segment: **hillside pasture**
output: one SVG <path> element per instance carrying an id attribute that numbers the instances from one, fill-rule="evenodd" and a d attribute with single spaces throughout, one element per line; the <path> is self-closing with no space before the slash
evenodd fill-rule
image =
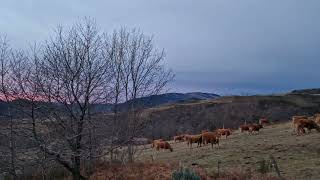
<path id="1" fill-rule="evenodd" d="M 220 142 L 220 147 L 216 146 L 212 149 L 209 145 L 198 148 L 195 146 L 191 149 L 187 146 L 186 142 L 177 143 L 169 141 L 173 148 L 173 152 L 165 151 L 157 151 L 151 148 L 145 149 L 139 157 L 140 161 L 153 161 L 167 163 L 178 163 L 187 166 L 198 165 L 204 168 L 209 175 L 213 176 L 217 174 L 218 160 L 220 163 L 220 172 L 237 170 L 257 172 L 261 171 L 263 162 L 270 162 L 270 154 L 274 157 L 280 170 L 280 174 L 287 179 L 320 179 L 320 133 L 313 131 L 309 134 L 298 136 L 292 134 L 291 123 L 269 125 L 264 128 L 256 135 L 250 135 L 246 133 L 241 133 L 237 130 L 227 139 L 222 138 Z M 267 173 L 275 176 L 277 175 L 273 168 L 269 168 Z"/>

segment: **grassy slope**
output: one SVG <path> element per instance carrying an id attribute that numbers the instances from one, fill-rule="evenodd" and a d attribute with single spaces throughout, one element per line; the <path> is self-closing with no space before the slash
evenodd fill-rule
<path id="1" fill-rule="evenodd" d="M 237 130 L 228 140 L 222 139 L 220 148 L 214 147 L 213 149 L 209 146 L 198 148 L 194 147 L 190 150 L 185 143 L 179 143 L 169 142 L 173 145 L 174 152 L 162 151 L 156 152 L 155 150 L 151 149 L 144 150 L 141 156 L 141 160 L 150 160 L 152 155 L 157 161 L 170 162 L 175 161 L 180 162 L 186 165 L 190 165 L 193 163 L 197 163 L 205 168 L 209 174 L 214 174 L 217 168 L 217 163 L 219 159 L 222 163 L 221 164 L 222 170 L 234 169 L 239 167 L 243 170 L 249 169 L 256 170 L 259 166 L 259 162 L 263 159 L 269 160 L 269 156 L 272 155 L 275 157 L 281 171 L 282 175 L 290 179 L 320 179 L 320 134 L 314 131 L 310 134 L 302 136 L 298 136 L 292 135 L 291 124 L 287 123 L 274 125 L 263 128 L 259 135 L 240 134 Z"/>

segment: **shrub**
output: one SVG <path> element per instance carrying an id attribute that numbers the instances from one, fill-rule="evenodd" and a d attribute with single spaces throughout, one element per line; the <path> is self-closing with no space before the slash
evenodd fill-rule
<path id="1" fill-rule="evenodd" d="M 195 172 L 188 170 L 190 169 L 184 168 L 180 168 L 182 169 L 173 172 L 172 176 L 173 180 L 199 180 L 201 179 L 199 175 L 198 176 Z"/>

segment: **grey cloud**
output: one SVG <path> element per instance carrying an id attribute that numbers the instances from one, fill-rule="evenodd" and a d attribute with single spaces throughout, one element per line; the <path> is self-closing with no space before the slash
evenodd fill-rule
<path id="1" fill-rule="evenodd" d="M 142 29 L 145 33 L 154 35 L 157 48 L 165 48 L 167 56 L 167 66 L 173 69 L 177 75 L 176 80 L 170 84 L 172 91 L 205 91 L 227 93 L 240 93 L 244 91 L 255 93 L 261 93 L 280 92 L 297 88 L 320 87 L 317 79 L 320 75 L 318 68 L 320 64 L 320 10 L 320 1 L 314 0 L 303 1 L 299 0 L 269 0 L 265 1 L 249 0 L 204 0 L 200 1 L 188 0 L 127 0 L 111 1 L 95 0 L 91 1 L 79 0 L 58 0 L 54 1 L 32 0 L 3 0 L 0 7 L 0 32 L 8 34 L 12 44 L 18 47 L 25 47 L 31 42 L 46 39 L 57 24 L 70 25 L 86 15 L 95 18 L 102 29 L 110 32 L 114 29 L 122 26 L 135 27 Z"/>

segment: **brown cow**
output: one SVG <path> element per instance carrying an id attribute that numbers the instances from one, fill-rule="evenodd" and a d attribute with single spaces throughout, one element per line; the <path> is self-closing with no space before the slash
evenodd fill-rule
<path id="1" fill-rule="evenodd" d="M 172 153 L 173 151 L 173 150 L 170 144 L 166 141 L 157 141 L 155 145 L 157 150 L 159 151 L 159 149 L 169 149 Z"/>
<path id="2" fill-rule="evenodd" d="M 257 132 L 258 133 L 261 128 L 262 128 L 264 127 L 260 124 L 252 124 L 250 125 L 249 126 L 249 133 L 252 134 L 253 132 Z"/>
<path id="3" fill-rule="evenodd" d="M 152 148 L 156 147 L 156 145 L 158 142 L 165 141 L 162 139 L 156 139 L 158 140 L 153 140 L 152 144 L 151 145 Z"/>
<path id="4" fill-rule="evenodd" d="M 320 131 L 320 127 L 315 123 L 316 122 L 310 119 L 299 119 L 296 124 L 298 126 L 296 127 L 300 126 L 300 130 L 302 128 L 307 128 L 309 132 L 310 133 L 312 129 L 316 129 L 319 133 Z M 298 132 L 298 128 L 295 130 Z"/>
<path id="5" fill-rule="evenodd" d="M 227 140 L 227 137 L 231 135 L 231 129 L 227 128 L 229 129 L 222 128 L 224 129 L 217 129 L 216 132 L 221 136 L 225 136 Z"/>
<path id="6" fill-rule="evenodd" d="M 297 124 L 297 123 L 299 120 L 300 119 L 305 119 L 309 117 L 306 116 L 292 116 L 292 124 L 293 132 L 295 132 Z"/>
<path id="7" fill-rule="evenodd" d="M 259 124 L 264 125 L 269 125 L 270 123 L 268 119 L 266 118 L 262 118 L 259 120 Z"/>
<path id="8" fill-rule="evenodd" d="M 189 148 L 192 148 L 192 144 L 195 143 L 197 143 L 197 147 L 201 146 L 199 147 L 201 147 L 202 139 L 202 135 L 200 134 L 198 135 L 186 135 L 185 138 L 187 142 L 187 145 L 191 147 Z"/>
<path id="9" fill-rule="evenodd" d="M 174 138 L 173 138 L 176 143 L 178 141 L 181 142 L 185 140 L 185 135 L 176 135 L 178 136 L 174 136 Z"/>
<path id="10" fill-rule="evenodd" d="M 210 143 L 211 143 L 212 148 L 213 148 L 213 144 L 218 144 L 219 147 L 219 141 L 220 135 L 216 132 L 204 132 L 206 133 L 202 133 L 202 141 L 204 145 Z"/>
<path id="11" fill-rule="evenodd" d="M 240 125 L 239 129 L 241 133 L 247 131 L 249 131 L 250 124 L 246 124 L 248 125 Z"/>

